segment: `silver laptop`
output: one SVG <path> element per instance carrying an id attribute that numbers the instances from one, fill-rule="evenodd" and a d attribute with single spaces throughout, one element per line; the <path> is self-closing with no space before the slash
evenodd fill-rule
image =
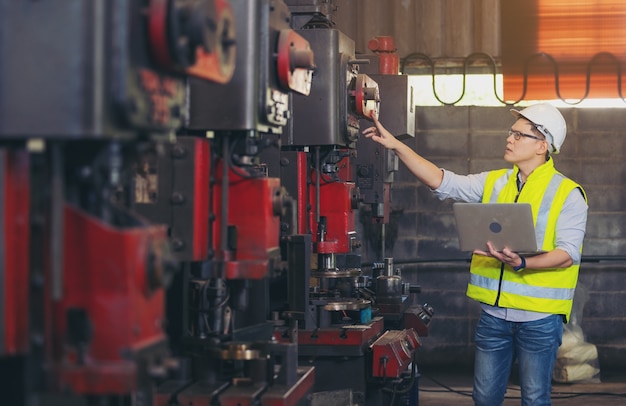
<path id="1" fill-rule="evenodd" d="M 461 251 L 487 250 L 486 244 L 488 240 L 500 252 L 506 247 L 513 251 L 527 256 L 540 254 L 545 251 L 538 250 L 532 214 L 531 205 L 527 203 L 456 203 L 452 204 L 456 222 Z"/>

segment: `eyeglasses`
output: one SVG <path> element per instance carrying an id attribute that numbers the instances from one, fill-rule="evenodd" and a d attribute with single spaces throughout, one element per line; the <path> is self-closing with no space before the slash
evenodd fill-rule
<path id="1" fill-rule="evenodd" d="M 509 136 L 513 136 L 516 141 L 520 140 L 522 138 L 520 137 L 525 137 L 541 141 L 545 141 L 545 139 L 533 135 L 522 133 L 521 132 L 510 129 L 508 132 Z"/>

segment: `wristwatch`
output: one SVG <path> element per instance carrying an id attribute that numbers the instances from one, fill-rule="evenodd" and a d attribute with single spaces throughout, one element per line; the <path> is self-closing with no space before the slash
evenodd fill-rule
<path id="1" fill-rule="evenodd" d="M 525 268 L 526 266 L 526 261 L 524 257 L 520 256 L 521 262 L 521 264 L 519 266 L 513 267 L 513 269 L 516 273 L 517 272 Z"/>

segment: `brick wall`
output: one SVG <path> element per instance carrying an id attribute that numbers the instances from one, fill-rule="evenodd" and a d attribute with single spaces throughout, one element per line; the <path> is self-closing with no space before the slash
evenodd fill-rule
<path id="1" fill-rule="evenodd" d="M 568 108 L 561 110 L 568 122 L 568 135 L 561 153 L 554 158 L 557 169 L 581 184 L 587 193 L 590 206 L 579 283 L 589 293 L 583 310 L 581 325 L 588 341 L 598 346 L 601 368 L 621 368 L 626 362 L 626 261 L 590 261 L 626 255 L 626 112 L 622 109 L 586 109 Z M 392 215 L 389 227 L 386 256 L 393 257 L 396 263 L 413 262 L 399 266 L 406 280 L 423 286 L 419 301 L 432 303 L 436 312 L 429 336 L 424 339 L 419 355 L 421 363 L 434 365 L 461 364 L 471 365 L 473 354 L 473 333 L 480 306 L 465 296 L 469 268 L 468 255 L 459 251 L 452 211 L 452 201 L 439 201 L 401 165 L 392 188 Z M 418 152 L 438 165 L 461 174 L 471 173 L 511 166 L 502 159 L 508 130 L 515 120 L 505 107 L 417 107 L 416 138 L 405 141 Z M 365 243 L 364 258 L 374 261 L 373 252 Z"/>

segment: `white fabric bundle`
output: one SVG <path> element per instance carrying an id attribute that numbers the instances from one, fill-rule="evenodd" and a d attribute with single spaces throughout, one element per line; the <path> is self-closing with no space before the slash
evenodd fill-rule
<path id="1" fill-rule="evenodd" d="M 570 323 L 566 324 L 563 331 L 562 343 L 557 352 L 557 357 L 553 371 L 553 380 L 562 383 L 589 382 L 600 382 L 600 373 L 597 347 L 590 343 L 585 342 L 585 338 L 582 329 L 578 324 L 582 316 L 582 310 L 588 297 L 587 291 L 583 286 L 579 285 L 575 292 L 574 307 Z"/>
<path id="2" fill-rule="evenodd" d="M 600 373 L 597 349 L 595 345 L 581 341 L 577 342 L 569 341 L 567 347 L 561 346 L 557 353 L 557 357 L 553 371 L 553 380 L 562 383 L 587 382 L 600 382 L 599 377 Z"/>
<path id="3" fill-rule="evenodd" d="M 555 368 L 553 372 L 553 379 L 558 382 L 564 383 L 583 382 L 581 381 L 590 382 L 595 380 L 600 372 L 600 369 L 586 363 L 574 365 L 566 365 L 560 368 Z"/>

